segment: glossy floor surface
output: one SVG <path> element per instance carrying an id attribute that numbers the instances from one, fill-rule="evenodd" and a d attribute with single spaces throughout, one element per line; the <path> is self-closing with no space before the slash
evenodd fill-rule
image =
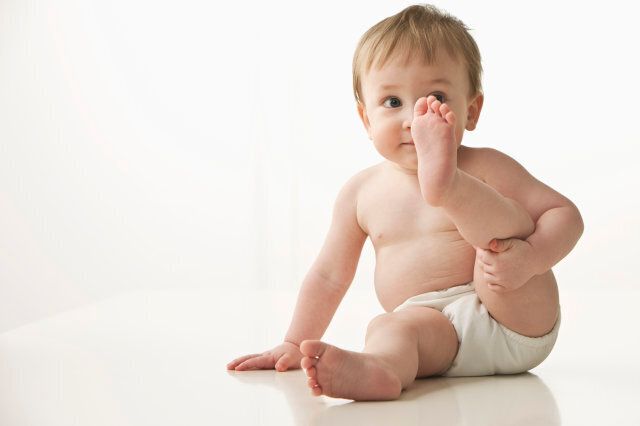
<path id="1" fill-rule="evenodd" d="M 33 323 L 0 335 L 0 424 L 4 426 L 96 425 L 279 425 L 300 424 L 353 425 L 426 424 L 449 425 L 636 425 L 640 424 L 640 366 L 640 342 L 633 308 L 640 294 L 632 292 L 609 307 L 599 302 L 601 295 L 593 293 L 563 294 L 563 322 L 558 343 L 550 357 L 540 367 L 521 375 L 472 378 L 442 378 L 418 380 L 394 402 L 358 402 L 310 395 L 303 371 L 226 371 L 225 364 L 237 356 L 266 349 L 279 341 L 286 330 L 295 294 L 225 292 L 223 296 L 211 290 L 168 290 L 128 293 Z M 351 305 L 340 308 L 325 340 L 351 350 L 361 350 L 367 320 L 381 312 L 373 307 L 357 309 L 352 294 Z"/>

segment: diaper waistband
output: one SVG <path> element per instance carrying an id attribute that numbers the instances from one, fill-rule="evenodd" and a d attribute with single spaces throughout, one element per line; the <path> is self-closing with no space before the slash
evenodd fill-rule
<path id="1" fill-rule="evenodd" d="M 409 298 L 395 309 L 394 312 L 412 306 L 417 306 L 430 307 L 442 311 L 447 305 L 464 296 L 475 292 L 475 287 L 473 282 L 456 286 L 445 289 L 420 294 Z"/>

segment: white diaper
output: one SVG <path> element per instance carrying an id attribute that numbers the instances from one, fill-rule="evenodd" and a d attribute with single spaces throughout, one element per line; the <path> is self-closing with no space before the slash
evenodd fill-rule
<path id="1" fill-rule="evenodd" d="M 467 284 L 453 287 L 443 290 L 426 293 L 409 298 L 393 311 L 397 311 L 412 306 L 424 306 L 439 310 L 451 321 L 458 335 L 459 349 L 451 367 L 442 375 L 451 377 L 458 376 L 481 376 L 499 374 L 513 374 L 527 371 L 540 364 L 550 353 L 556 341 L 561 320 L 560 313 L 553 329 L 546 335 L 539 337 L 528 337 L 512 331 L 496 321 L 481 302 L 475 291 L 473 282 Z"/>

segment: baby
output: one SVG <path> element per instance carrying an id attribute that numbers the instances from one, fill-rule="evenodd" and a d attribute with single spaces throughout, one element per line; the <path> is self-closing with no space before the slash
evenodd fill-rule
<path id="1" fill-rule="evenodd" d="M 507 155 L 490 148 L 472 148 L 461 145 L 464 130 L 475 130 L 483 104 L 480 55 L 476 44 L 463 22 L 429 5 L 415 5 L 381 21 L 363 35 L 354 53 L 353 82 L 358 113 L 375 148 L 387 160 L 360 172 L 347 181 L 336 198 L 331 225 L 324 246 L 304 279 L 290 326 L 283 343 L 266 352 L 239 357 L 226 366 L 235 370 L 304 368 L 312 394 L 359 400 L 395 400 L 415 379 L 433 376 L 472 376 L 522 373 L 541 363 L 553 349 L 560 323 L 560 309 L 557 285 L 551 268 L 569 253 L 583 232 L 581 213 L 569 199 L 534 178 L 520 164 Z M 369 322 L 362 353 L 344 350 L 320 341 L 355 274 L 362 247 L 369 236 L 376 253 L 375 290 L 385 312 Z"/>

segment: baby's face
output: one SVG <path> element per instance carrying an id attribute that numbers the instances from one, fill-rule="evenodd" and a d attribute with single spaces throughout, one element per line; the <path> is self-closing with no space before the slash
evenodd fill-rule
<path id="1" fill-rule="evenodd" d="M 389 60 L 381 70 L 373 68 L 362 76 L 362 89 L 365 105 L 357 107 L 369 135 L 378 151 L 384 157 L 406 168 L 413 170 L 417 169 L 417 157 L 414 145 L 402 144 L 412 141 L 411 128 L 415 103 L 419 98 L 433 95 L 448 105 L 456 117 L 455 137 L 458 145 L 461 143 L 464 130 L 474 130 L 482 104 L 482 95 L 469 97 L 469 82 L 464 64 L 442 53 L 433 64 L 427 65 L 417 60 L 411 60 L 406 64 L 400 57 Z"/>

